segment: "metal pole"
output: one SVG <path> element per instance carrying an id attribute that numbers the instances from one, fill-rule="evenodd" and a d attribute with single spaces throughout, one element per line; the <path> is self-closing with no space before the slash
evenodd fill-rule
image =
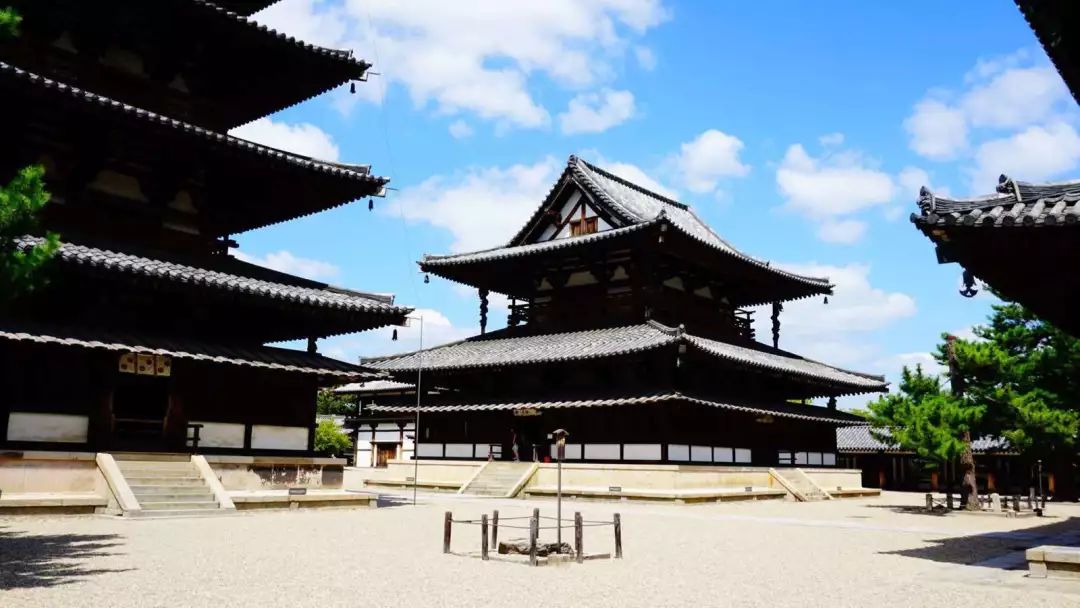
<path id="1" fill-rule="evenodd" d="M 416 391 L 416 406 L 414 426 L 414 448 L 413 455 L 414 465 L 413 488 L 413 506 L 416 506 L 417 502 L 418 470 L 418 446 L 420 438 L 420 419 L 421 387 L 423 360 L 423 336 L 424 322 L 422 314 L 420 317 L 420 333 L 419 338 L 418 365 Z"/>
<path id="2" fill-rule="evenodd" d="M 558 523 L 557 530 L 557 546 L 561 552 L 562 545 L 561 536 L 562 525 L 561 510 L 561 505 L 562 497 L 561 493 L 562 477 L 562 465 L 561 450 L 557 450 L 557 519 Z"/>
<path id="3" fill-rule="evenodd" d="M 1040 500 L 1040 505 L 1042 509 L 1045 509 L 1046 503 L 1046 497 L 1043 490 L 1042 473 L 1042 462 L 1039 458 L 1037 462 L 1038 466 L 1038 488 Z"/>

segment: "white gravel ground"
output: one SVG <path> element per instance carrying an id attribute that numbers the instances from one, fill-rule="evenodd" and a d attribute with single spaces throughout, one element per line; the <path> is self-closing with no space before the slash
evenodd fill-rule
<path id="1" fill-rule="evenodd" d="M 989 605 L 1080 606 L 1080 583 L 1027 579 L 1023 571 L 1001 568 L 1024 547 L 1080 538 L 1080 505 L 1052 506 L 1053 519 L 1011 519 L 971 516 L 942 517 L 900 512 L 895 507 L 919 503 L 921 495 L 887 494 L 881 498 L 804 504 L 777 501 L 693 506 L 568 501 L 564 516 L 580 510 L 586 519 L 607 519 L 614 510 L 623 513 L 625 559 L 539 568 L 441 553 L 442 513 L 451 509 L 457 518 L 469 518 L 498 507 L 502 517 L 528 514 L 534 506 L 553 516 L 553 501 L 482 500 L 421 494 L 421 505 L 366 509 L 247 513 L 231 517 L 172 520 L 132 521 L 93 516 L 0 518 L 0 607 L 151 606 L 500 606 L 882 606 L 985 607 Z M 457 527 L 453 544 L 456 553 L 479 549 L 479 529 Z M 587 528 L 586 551 L 609 551 L 612 543 L 609 528 Z"/>

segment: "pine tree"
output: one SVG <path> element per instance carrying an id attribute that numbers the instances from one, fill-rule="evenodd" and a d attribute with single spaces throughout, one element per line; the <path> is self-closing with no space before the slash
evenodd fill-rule
<path id="1" fill-rule="evenodd" d="M 27 294 L 44 285 L 43 267 L 59 248 L 59 236 L 51 232 L 32 246 L 20 246 L 19 238 L 37 232 L 37 215 L 41 208 L 49 201 L 50 197 L 44 186 L 44 168 L 36 165 L 21 169 L 7 185 L 0 187 L 0 310 L 18 297 Z M 12 9 L 0 7 L 0 39 L 18 36 L 21 17 Z"/>

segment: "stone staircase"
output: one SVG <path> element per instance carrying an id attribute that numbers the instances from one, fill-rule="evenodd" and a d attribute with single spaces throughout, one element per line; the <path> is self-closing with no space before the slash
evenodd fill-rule
<path id="1" fill-rule="evenodd" d="M 805 502 L 814 501 L 831 500 L 832 496 L 817 485 L 800 468 L 786 468 L 778 470 L 770 468 L 770 473 L 796 500 Z"/>
<path id="2" fill-rule="evenodd" d="M 117 460 L 117 464 L 141 508 L 140 517 L 168 517 L 213 515 L 225 513 L 216 499 L 213 491 L 207 484 L 191 460 Z"/>
<path id="3" fill-rule="evenodd" d="M 536 468 L 536 463 L 528 462 L 512 462 L 490 461 L 481 470 L 459 493 L 469 495 L 499 497 L 512 497 L 519 490 L 525 476 L 530 474 Z"/>

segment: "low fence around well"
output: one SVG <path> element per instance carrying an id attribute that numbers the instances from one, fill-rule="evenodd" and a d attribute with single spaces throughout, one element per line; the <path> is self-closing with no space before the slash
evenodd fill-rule
<path id="1" fill-rule="evenodd" d="M 582 563 L 587 558 L 584 551 L 584 527 L 609 527 L 613 528 L 614 546 L 614 558 L 623 559 L 621 514 L 614 512 L 612 521 L 596 520 L 584 520 L 580 512 L 575 512 L 573 520 L 540 515 L 540 508 L 535 508 L 530 516 L 503 517 L 500 523 L 499 510 L 494 510 L 491 518 L 485 513 L 478 519 L 454 519 L 452 512 L 448 511 L 444 514 L 443 553 L 449 555 L 454 524 L 479 526 L 481 534 L 481 560 L 489 560 L 489 549 L 494 546 L 498 552 L 498 538 L 499 528 L 529 530 L 529 565 L 534 566 L 539 565 L 539 535 L 541 530 L 559 530 L 559 538 L 556 552 L 561 552 L 561 529 L 574 528 L 574 547 L 573 551 L 576 563 Z M 611 554 L 588 555 L 588 559 L 610 558 Z M 555 521 L 555 525 L 541 525 L 542 520 L 546 522 Z M 525 520 L 529 521 L 527 525 L 506 522 L 521 522 Z"/>

